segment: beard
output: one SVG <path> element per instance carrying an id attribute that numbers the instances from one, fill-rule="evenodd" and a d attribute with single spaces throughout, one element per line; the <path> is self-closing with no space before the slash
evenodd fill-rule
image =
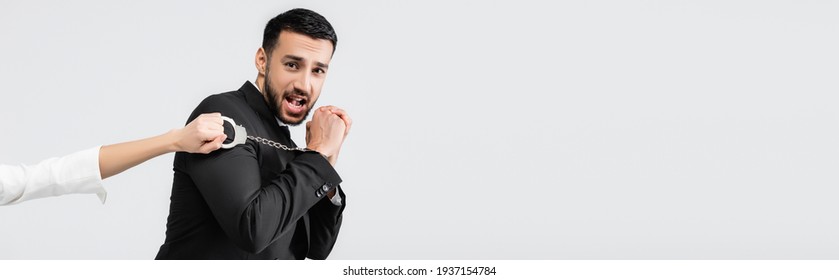
<path id="1" fill-rule="evenodd" d="M 271 85 L 271 82 L 269 78 L 269 68 L 266 67 L 265 81 L 264 84 L 265 89 L 264 90 L 267 97 L 270 111 L 284 123 L 288 125 L 295 126 L 301 124 L 309 115 L 315 100 L 311 100 L 309 93 L 296 88 L 282 92 L 282 95 L 278 94 Z M 302 96 L 306 97 L 307 102 L 303 105 L 308 107 L 300 120 L 293 120 L 286 116 L 291 114 L 285 111 L 281 105 L 281 102 L 287 98 L 294 95 L 295 96 Z"/>

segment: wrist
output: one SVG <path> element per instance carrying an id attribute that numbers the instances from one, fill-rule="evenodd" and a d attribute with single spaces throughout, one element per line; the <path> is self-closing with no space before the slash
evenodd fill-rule
<path id="1" fill-rule="evenodd" d="M 173 129 L 169 131 L 163 135 L 166 142 L 166 146 L 167 152 L 177 152 L 186 151 L 179 141 L 182 130 L 181 127 L 177 129 Z"/>
<path id="2" fill-rule="evenodd" d="M 308 148 L 306 149 L 311 150 L 317 152 L 323 157 L 328 159 L 331 155 L 332 154 L 327 154 L 325 150 L 318 146 L 314 145 L 310 145 L 306 147 Z"/>

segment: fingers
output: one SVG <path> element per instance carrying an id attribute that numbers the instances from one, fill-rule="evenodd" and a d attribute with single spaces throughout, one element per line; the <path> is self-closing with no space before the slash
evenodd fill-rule
<path id="1" fill-rule="evenodd" d="M 332 112 L 339 116 L 344 122 L 346 126 L 345 136 L 347 134 L 348 134 L 353 122 L 350 116 L 342 109 L 336 107 L 336 108 L 332 110 Z"/>
<path id="2" fill-rule="evenodd" d="M 205 128 L 214 129 L 219 129 L 223 130 L 223 121 L 220 113 L 205 113 L 198 116 L 193 122 L 197 122 L 201 126 Z"/>
<path id="3" fill-rule="evenodd" d="M 318 107 L 318 111 L 324 112 L 329 112 L 337 115 L 349 125 L 351 124 L 352 120 L 349 116 L 346 111 L 338 107 L 330 105 L 326 105 L 328 106 L 323 106 L 319 108 Z"/>
<path id="4" fill-rule="evenodd" d="M 224 134 L 223 134 L 214 138 L 210 141 L 205 143 L 199 148 L 199 152 L 205 154 L 212 152 L 221 148 L 223 141 L 228 137 Z"/>
<path id="5" fill-rule="evenodd" d="M 223 121 L 221 117 L 221 113 L 215 112 L 213 113 L 206 113 L 199 115 L 200 116 L 196 119 L 203 119 L 221 125 L 223 125 Z"/>
<path id="6" fill-rule="evenodd" d="M 338 126 L 343 125 L 344 125 L 343 129 L 346 130 L 346 124 L 338 115 L 334 114 L 329 114 L 327 117 L 329 121 Z"/>
<path id="7" fill-rule="evenodd" d="M 198 116 L 193 122 L 198 135 L 203 141 L 209 141 L 215 138 L 224 133 L 223 121 L 220 113 L 206 113 Z"/>
<path id="8" fill-rule="evenodd" d="M 224 133 L 223 121 L 220 113 L 207 113 L 199 115 L 182 129 L 178 140 L 175 145 L 179 150 L 194 153 L 208 153 L 219 149 L 222 143 L 226 137 Z"/>
<path id="9" fill-rule="evenodd" d="M 325 106 L 321 107 L 318 109 L 325 112 L 330 112 L 336 115 L 344 122 L 346 127 L 345 134 L 346 135 L 349 131 L 352 125 L 352 119 L 346 111 L 338 107 L 330 105 Z"/>
<path id="10" fill-rule="evenodd" d="M 319 123 L 321 118 L 326 118 L 330 121 L 340 121 L 344 126 L 344 137 L 348 134 L 353 122 L 352 118 L 349 115 L 346 111 L 336 106 L 329 105 L 320 107 L 316 110 L 311 122 Z M 310 126 L 307 122 L 307 131 Z"/>
<path id="11" fill-rule="evenodd" d="M 313 121 L 317 119 L 321 118 L 329 114 L 331 114 L 330 113 L 329 109 L 325 106 L 321 107 L 319 107 L 315 112 L 312 119 Z"/>

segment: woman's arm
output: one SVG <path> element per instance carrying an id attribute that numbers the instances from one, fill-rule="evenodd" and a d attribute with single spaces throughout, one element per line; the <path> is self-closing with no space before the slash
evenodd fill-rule
<path id="1" fill-rule="evenodd" d="M 0 165 L 0 205 L 14 204 L 33 199 L 77 193 L 96 193 L 104 204 L 106 192 L 101 183 L 103 179 L 114 175 L 164 153 L 180 151 L 195 153 L 209 153 L 219 148 L 226 137 L 223 132 L 222 120 L 219 113 L 202 114 L 183 128 L 173 130 L 161 135 L 141 140 L 92 148 L 64 156 L 51 158 L 34 165 Z"/>
<path id="2" fill-rule="evenodd" d="M 183 128 L 171 130 L 164 134 L 149 138 L 128 142 L 102 146 L 99 152 L 99 167 L 102 180 L 103 179 L 113 176 L 150 159 L 169 152 L 209 153 L 220 148 L 222 143 L 226 138 L 220 113 L 208 113 L 199 116 Z"/>

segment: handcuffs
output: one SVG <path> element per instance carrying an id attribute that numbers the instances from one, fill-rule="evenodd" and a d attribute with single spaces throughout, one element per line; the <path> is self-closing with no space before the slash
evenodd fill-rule
<path id="1" fill-rule="evenodd" d="M 225 116 L 221 116 L 222 120 L 228 122 L 232 125 L 234 132 L 233 140 L 229 143 L 220 145 L 222 149 L 228 149 L 232 148 L 237 145 L 241 144 L 245 144 L 247 139 L 247 131 L 245 127 L 236 124 L 233 119 Z"/>
<path id="2" fill-rule="evenodd" d="M 305 147 L 290 147 L 278 142 L 265 138 L 257 136 L 249 136 L 245 127 L 236 124 L 233 119 L 225 116 L 221 116 L 222 120 L 229 122 L 233 126 L 234 132 L 233 140 L 229 143 L 226 144 L 222 143 L 221 148 L 226 149 L 230 149 L 240 144 L 245 144 L 248 138 L 256 142 L 262 144 L 281 150 L 290 151 L 309 152 L 313 151 L 316 152 L 318 151 L 311 150 Z"/>

